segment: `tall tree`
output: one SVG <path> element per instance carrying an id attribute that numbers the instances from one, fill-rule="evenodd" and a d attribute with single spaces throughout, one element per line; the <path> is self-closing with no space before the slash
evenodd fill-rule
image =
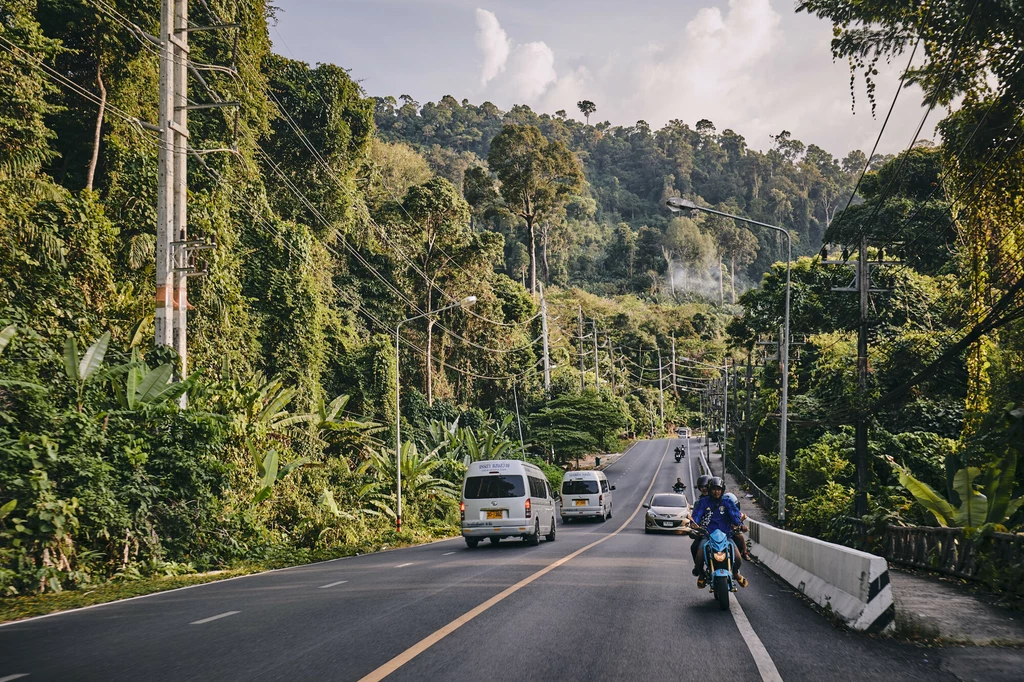
<path id="1" fill-rule="evenodd" d="M 548 219 L 558 212 L 573 194 L 581 191 L 584 181 L 582 169 L 576 157 L 560 142 L 549 142 L 537 127 L 525 125 L 506 125 L 492 142 L 488 156 L 488 164 L 501 183 L 500 192 L 510 210 L 526 222 L 530 256 L 530 291 L 537 292 L 536 227 L 541 220 Z"/>
<path id="2" fill-rule="evenodd" d="M 577 104 L 579 110 L 585 117 L 587 125 L 589 125 L 589 116 L 596 111 L 596 105 L 592 101 L 586 100 L 580 100 Z"/>

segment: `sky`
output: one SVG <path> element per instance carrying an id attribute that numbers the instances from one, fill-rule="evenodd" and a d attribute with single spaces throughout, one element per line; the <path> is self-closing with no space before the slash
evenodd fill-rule
<path id="1" fill-rule="evenodd" d="M 587 98 L 598 106 L 590 120 L 628 126 L 644 119 L 655 129 L 676 118 L 693 126 L 699 119 L 710 119 L 720 131 L 729 128 L 744 136 L 751 147 L 763 150 L 772 146 L 770 136 L 785 130 L 806 144 L 815 144 L 842 158 L 851 149 L 871 150 L 898 86 L 907 55 L 881 67 L 877 82 L 877 112 L 873 118 L 861 77 L 857 76 L 855 108 L 851 97 L 849 68 L 845 62 L 834 62 L 830 50 L 832 24 L 795 11 L 796 0 L 361 0 L 275 0 L 280 10 L 270 35 L 278 54 L 312 63 L 333 63 L 346 68 L 371 96 L 408 94 L 422 104 L 449 95 L 478 104 L 489 100 L 505 111 L 515 104 L 526 104 L 541 114 L 563 110 L 583 121 L 575 102 Z M 903 89 L 879 145 L 880 153 L 896 153 L 911 143 L 924 111 L 919 88 Z M 942 112 L 933 112 L 921 135 L 930 140 Z"/>

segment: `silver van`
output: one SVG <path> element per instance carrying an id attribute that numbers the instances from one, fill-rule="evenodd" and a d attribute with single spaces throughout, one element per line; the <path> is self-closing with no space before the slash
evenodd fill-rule
<path id="1" fill-rule="evenodd" d="M 475 548 L 484 537 L 495 543 L 506 537 L 521 537 L 531 546 L 538 545 L 542 536 L 548 541 L 556 540 L 556 503 L 549 483 L 543 471 L 535 465 L 519 460 L 491 460 L 470 463 L 464 482 L 462 500 L 460 505 L 462 534 L 469 548 Z"/>
<path id="2" fill-rule="evenodd" d="M 588 517 L 600 519 L 602 522 L 612 517 L 613 503 L 612 492 L 616 486 L 610 485 L 607 477 L 603 471 L 586 470 L 588 471 L 571 471 L 564 474 L 561 493 L 561 518 L 564 523 L 571 519 Z"/>

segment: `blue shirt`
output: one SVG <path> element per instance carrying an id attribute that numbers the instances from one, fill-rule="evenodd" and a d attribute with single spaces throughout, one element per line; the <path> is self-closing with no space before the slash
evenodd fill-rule
<path id="1" fill-rule="evenodd" d="M 716 500 L 709 495 L 699 499 L 693 510 L 692 517 L 698 524 L 707 529 L 709 533 L 715 530 L 720 530 L 727 534 L 731 531 L 733 527 L 741 524 L 741 517 L 737 505 L 723 497 Z"/>

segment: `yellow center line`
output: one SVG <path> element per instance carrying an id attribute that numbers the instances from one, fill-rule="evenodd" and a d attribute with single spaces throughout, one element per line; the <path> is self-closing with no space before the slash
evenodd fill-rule
<path id="1" fill-rule="evenodd" d="M 647 489 L 633 513 L 615 531 L 548 565 L 506 589 L 434 632 L 360 679 L 360 682 L 376 682 L 382 680 L 428 649 L 464 625 L 521 589 L 558 567 L 563 565 L 585 552 L 615 536 L 628 526 L 640 511 L 651 493 L 672 441 L 666 441 L 666 447 Z"/>

